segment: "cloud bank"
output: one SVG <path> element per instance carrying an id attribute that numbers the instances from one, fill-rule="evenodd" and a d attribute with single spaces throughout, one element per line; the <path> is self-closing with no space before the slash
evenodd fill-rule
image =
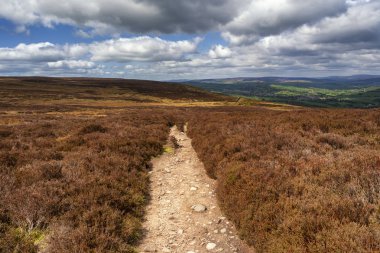
<path id="1" fill-rule="evenodd" d="M 101 0 L 83 1 L 69 0 L 63 1 L 41 0 L 10 0 L 3 2 L 0 11 L 0 17 L 13 23 L 17 32 L 27 32 L 30 27 L 41 26 L 53 29 L 60 24 L 68 25 L 74 28 L 80 36 L 89 38 L 100 34 L 110 38 L 87 43 L 55 44 L 45 41 L 30 44 L 22 43 L 14 47 L 0 47 L 0 73 L 51 73 L 105 75 L 120 75 L 126 77 L 160 79 L 218 77 L 242 75 L 301 75 L 316 76 L 334 74 L 379 73 L 380 37 L 380 0 L 224 0 L 185 0 Z M 220 34 L 224 41 L 208 41 L 207 33 L 214 32 Z M 191 39 L 164 39 L 165 35 L 176 35 L 186 33 Z M 204 41 L 209 47 L 205 48 L 201 46 Z M 121 36 L 128 32 L 128 37 Z"/>

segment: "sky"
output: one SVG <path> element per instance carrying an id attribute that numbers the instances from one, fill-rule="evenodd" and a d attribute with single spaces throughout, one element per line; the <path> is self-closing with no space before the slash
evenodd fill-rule
<path id="1" fill-rule="evenodd" d="M 84 1 L 72 0 L 0 0 L 0 75 L 86 76 L 128 78 L 158 80 L 218 78 L 233 77 L 288 76 L 318 77 L 325 76 L 367 74 L 380 74 L 380 0 L 88 0 Z"/>

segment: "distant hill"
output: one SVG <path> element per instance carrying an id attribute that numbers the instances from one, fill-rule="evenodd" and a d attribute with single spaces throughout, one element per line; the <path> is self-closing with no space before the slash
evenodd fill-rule
<path id="1" fill-rule="evenodd" d="M 245 77 L 218 79 L 188 80 L 183 82 L 194 86 L 223 94 L 253 98 L 265 101 L 279 102 L 297 105 L 319 107 L 337 107 L 360 108 L 367 108 L 380 107 L 380 76 L 374 75 L 354 75 L 356 76 L 340 77 L 309 78 L 299 77 L 265 77 L 255 78 Z"/>
<path id="2" fill-rule="evenodd" d="M 98 107 L 104 106 L 121 107 L 133 104 L 138 105 L 142 103 L 159 103 L 190 102 L 201 102 L 232 101 L 236 99 L 223 95 L 210 92 L 199 88 L 184 84 L 163 82 L 135 80 L 119 79 L 85 78 L 61 78 L 39 77 L 0 77 L 0 106 L 8 106 L 32 104 L 37 106 L 42 104 L 57 105 L 87 106 Z"/>

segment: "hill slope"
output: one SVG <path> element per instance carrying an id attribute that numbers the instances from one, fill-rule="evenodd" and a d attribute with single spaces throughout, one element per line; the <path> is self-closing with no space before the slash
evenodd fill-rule
<path id="1" fill-rule="evenodd" d="M 17 104 L 22 105 L 33 104 L 34 106 L 44 104 L 73 105 L 77 105 L 121 107 L 127 105 L 144 103 L 179 102 L 204 102 L 229 101 L 232 99 L 227 96 L 213 93 L 187 85 L 172 83 L 136 80 L 116 79 L 84 78 L 60 78 L 38 77 L 0 77 L 0 86 L 1 106 L 8 106 Z"/>

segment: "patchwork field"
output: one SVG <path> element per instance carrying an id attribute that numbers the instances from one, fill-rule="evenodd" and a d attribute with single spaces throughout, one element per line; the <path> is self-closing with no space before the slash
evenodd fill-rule
<path id="1" fill-rule="evenodd" d="M 379 76 L 353 76 L 351 77 L 337 77 L 315 78 L 284 78 L 278 77 L 246 78 L 214 79 L 183 81 L 185 83 L 211 91 L 234 96 L 242 97 L 253 98 L 259 101 L 267 101 L 312 107 L 341 108 L 375 108 L 380 106 L 380 80 Z"/>

